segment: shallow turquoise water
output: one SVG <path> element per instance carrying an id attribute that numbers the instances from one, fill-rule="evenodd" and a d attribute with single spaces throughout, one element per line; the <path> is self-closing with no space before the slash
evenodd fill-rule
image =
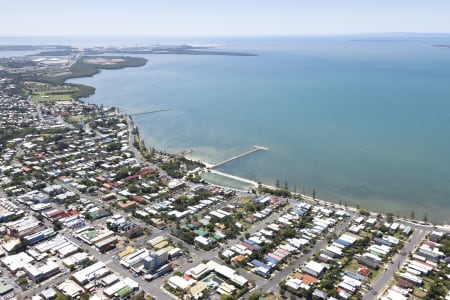
<path id="1" fill-rule="evenodd" d="M 450 83 L 450 49 L 431 47 L 435 41 L 425 39 L 382 42 L 368 41 L 352 41 L 347 38 L 335 39 L 292 39 L 240 41 L 239 45 L 228 49 L 256 53 L 256 57 L 165 55 L 145 56 L 150 60 L 145 67 L 121 70 L 105 71 L 95 77 L 71 80 L 97 87 L 96 94 L 86 100 L 94 103 L 120 107 L 124 112 L 131 113 L 168 108 L 172 111 L 134 117 L 148 146 L 173 152 L 193 149 L 192 158 L 210 162 L 216 162 L 249 150 L 254 144 L 269 147 L 269 151 L 256 153 L 223 166 L 220 170 L 273 185 L 277 178 L 283 185 L 286 180 L 291 189 L 304 190 L 309 194 L 315 187 L 318 197 L 328 200 L 362 206 L 380 212 L 392 212 L 408 217 L 413 210 L 419 219 L 426 213 L 429 219 L 441 222 L 450 221 Z"/>

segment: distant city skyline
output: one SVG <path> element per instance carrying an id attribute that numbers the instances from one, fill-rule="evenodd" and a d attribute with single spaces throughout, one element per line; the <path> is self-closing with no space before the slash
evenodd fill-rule
<path id="1" fill-rule="evenodd" d="M 251 0 L 240 0 L 218 1 L 196 0 L 191 1 L 179 0 L 168 1 L 134 0 L 129 2 L 98 0 L 92 1 L 80 0 L 71 2 L 50 0 L 33 1 L 15 0 L 2 3 L 2 16 L 0 20 L 0 36 L 48 36 L 99 35 L 156 36 L 234 36 L 315 35 L 339 35 L 346 34 L 408 32 L 423 33 L 450 33 L 450 22 L 447 15 L 450 10 L 450 1 L 446 0 L 425 1 L 413 0 L 379 0 L 375 1 L 335 0 L 314 1 L 292 0 L 285 1 Z"/>

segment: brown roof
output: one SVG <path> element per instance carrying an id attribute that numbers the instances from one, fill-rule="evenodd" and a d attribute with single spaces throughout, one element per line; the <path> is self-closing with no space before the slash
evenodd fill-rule
<path id="1" fill-rule="evenodd" d="M 104 177 L 102 176 L 98 176 L 94 178 L 97 180 L 103 182 L 107 181 L 108 180 Z"/>
<path id="2" fill-rule="evenodd" d="M 135 201 L 141 203 L 145 201 L 146 200 L 142 197 L 141 196 L 133 195 L 131 198 Z"/>
<path id="3" fill-rule="evenodd" d="M 25 166 L 21 168 L 23 169 L 22 170 L 25 172 L 29 172 L 33 170 Z"/>
<path id="4" fill-rule="evenodd" d="M 124 209 L 128 208 L 137 204 L 136 203 L 135 201 L 128 201 L 126 202 L 120 202 L 119 201 L 118 206 Z"/>
<path id="5" fill-rule="evenodd" d="M 234 257 L 233 256 L 232 261 L 242 262 L 245 261 L 246 257 L 242 255 L 239 255 Z"/>
<path id="6" fill-rule="evenodd" d="M 317 283 L 319 280 L 315 277 L 312 276 L 308 274 L 303 274 L 302 283 L 303 281 L 303 283 L 308 285 Z"/>
<path id="7" fill-rule="evenodd" d="M 413 287 L 413 284 L 412 283 L 407 281 L 403 279 L 398 279 L 397 284 L 399 286 L 403 288 L 409 288 Z"/>

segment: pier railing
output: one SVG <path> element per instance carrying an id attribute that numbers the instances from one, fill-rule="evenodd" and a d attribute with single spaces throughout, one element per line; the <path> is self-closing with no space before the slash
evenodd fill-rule
<path id="1" fill-rule="evenodd" d="M 254 146 L 253 145 L 253 149 L 244 153 L 237 155 L 223 161 L 210 165 L 210 169 L 212 169 L 230 162 L 251 154 L 262 150 L 266 151 L 270 149 L 269 148 L 261 146 L 256 146 L 258 145 Z"/>

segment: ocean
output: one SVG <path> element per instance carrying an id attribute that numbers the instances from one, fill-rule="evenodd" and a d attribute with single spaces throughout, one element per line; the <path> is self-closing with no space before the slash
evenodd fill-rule
<path id="1" fill-rule="evenodd" d="M 426 215 L 429 220 L 441 223 L 450 222 L 450 49 L 434 47 L 437 43 L 449 43 L 450 36 L 431 37 L 415 36 L 382 38 L 378 36 L 339 37 L 246 38 L 209 40 L 220 45 L 219 50 L 252 52 L 258 56 L 159 55 L 144 55 L 149 61 L 145 67 L 105 71 L 91 78 L 74 79 L 69 81 L 93 86 L 98 90 L 85 101 L 93 103 L 119 107 L 122 112 L 133 113 L 163 109 L 170 111 L 133 117 L 147 146 L 176 153 L 192 149 L 191 159 L 209 162 L 218 162 L 251 149 L 253 145 L 267 146 L 269 151 L 261 151 L 219 167 L 220 171 L 272 185 L 278 180 L 281 186 L 287 184 L 290 189 L 310 194 L 314 188 L 319 199 L 366 208 L 373 211 L 409 217 L 413 211 L 419 221 Z M 210 174 L 208 178 L 214 182 L 236 187 L 234 182 Z"/>

